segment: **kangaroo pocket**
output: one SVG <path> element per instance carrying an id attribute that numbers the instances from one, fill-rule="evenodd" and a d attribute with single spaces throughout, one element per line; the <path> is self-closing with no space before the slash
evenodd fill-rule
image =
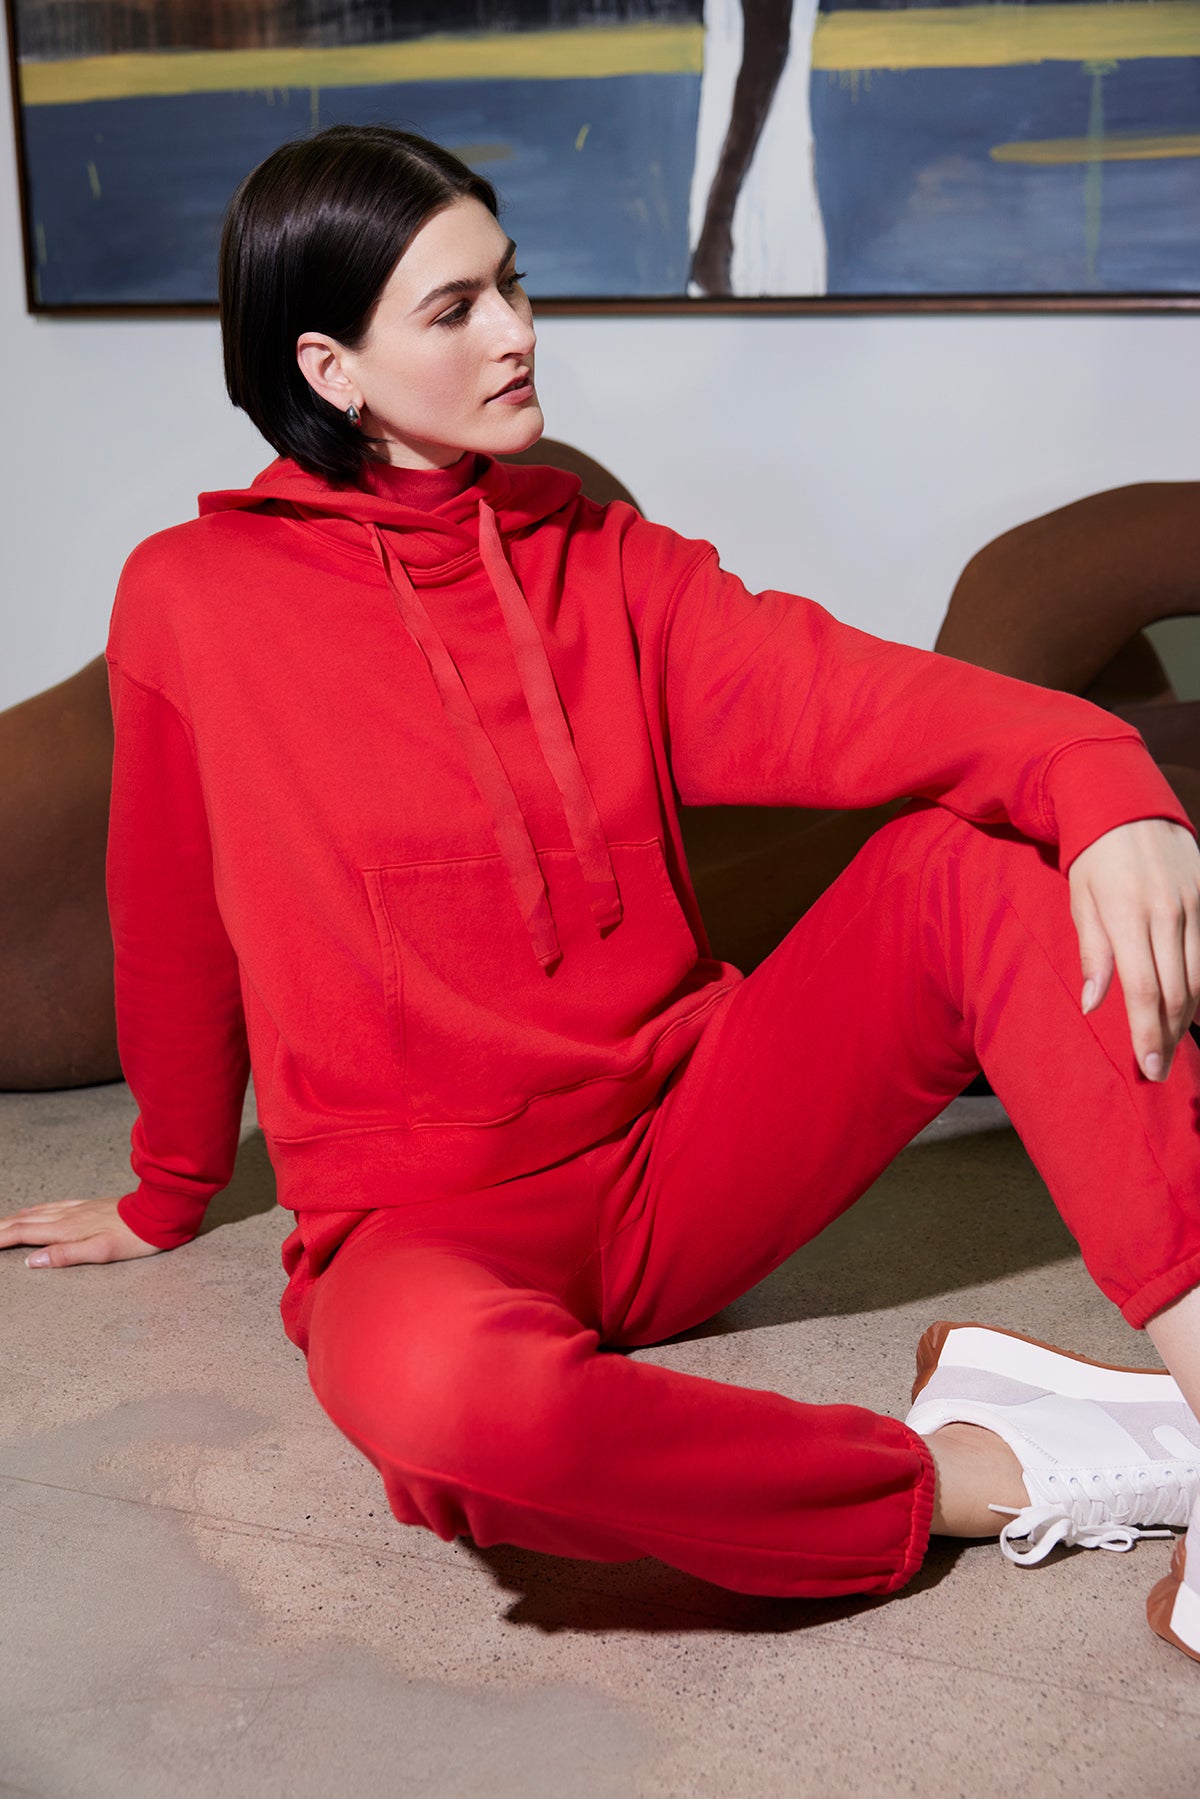
<path id="1" fill-rule="evenodd" d="M 392 1041 L 413 1124 L 488 1125 L 514 1116 L 539 1097 L 630 1074 L 648 1059 L 663 1028 L 663 1015 L 697 963 L 698 951 L 671 884 L 659 841 L 609 845 L 623 906 L 622 921 L 601 938 L 594 924 L 577 859 L 571 851 L 547 851 L 539 856 L 563 953 L 552 974 L 538 964 L 500 855 L 382 867 L 364 871 L 380 941 Z"/>

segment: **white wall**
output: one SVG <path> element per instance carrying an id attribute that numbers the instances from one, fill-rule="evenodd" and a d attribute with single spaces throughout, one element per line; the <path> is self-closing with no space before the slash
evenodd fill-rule
<path id="1" fill-rule="evenodd" d="M 1200 479 L 1200 316 L 1162 317 L 995 317 L 545 319 L 540 330 L 539 383 L 551 434 L 575 443 L 618 472 L 653 517 L 719 544 L 725 563 L 750 583 L 806 591 L 855 624 L 914 643 L 931 643 L 957 573 L 970 554 L 999 530 L 1068 499 L 1133 479 Z M 0 452 L 5 581 L 0 621 L 0 709 L 66 676 L 101 649 L 114 585 L 125 553 L 144 535 L 192 514 L 198 490 L 245 482 L 271 454 L 223 395 L 216 323 L 32 320 L 24 309 L 13 140 L 6 96 L 0 131 L 0 339 L 6 376 L 6 425 Z"/>

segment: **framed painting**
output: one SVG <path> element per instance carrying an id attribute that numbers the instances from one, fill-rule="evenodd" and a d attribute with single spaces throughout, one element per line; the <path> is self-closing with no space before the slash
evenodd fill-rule
<path id="1" fill-rule="evenodd" d="M 918 4 L 911 0 L 7 0 L 30 310 L 47 313 L 208 312 L 215 306 L 217 241 L 224 207 L 241 177 L 281 142 L 334 122 L 391 123 L 438 139 L 496 182 L 541 310 L 1190 309 L 1200 308 L 1200 0 L 993 0 L 987 4 Z"/>

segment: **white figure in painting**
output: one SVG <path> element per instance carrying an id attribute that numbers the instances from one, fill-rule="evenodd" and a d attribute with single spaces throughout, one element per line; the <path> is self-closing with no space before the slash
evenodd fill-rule
<path id="1" fill-rule="evenodd" d="M 818 16 L 818 0 L 706 0 L 703 77 L 690 205 L 691 276 L 688 291 L 697 296 L 819 295 L 826 291 L 826 245 L 816 185 L 809 94 L 813 36 Z"/>

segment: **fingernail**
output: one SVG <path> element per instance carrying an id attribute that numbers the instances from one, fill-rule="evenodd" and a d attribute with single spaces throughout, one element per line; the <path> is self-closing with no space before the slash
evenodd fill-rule
<path id="1" fill-rule="evenodd" d="M 1163 1060 L 1160 1054 L 1150 1052 L 1145 1059 L 1144 1071 L 1148 1079 L 1155 1081 L 1160 1080 L 1163 1076 Z"/>
<path id="2" fill-rule="evenodd" d="M 25 1260 L 25 1266 L 33 1268 L 50 1266 L 50 1255 L 48 1249 L 39 1249 L 30 1254 Z"/>
<path id="3" fill-rule="evenodd" d="M 1081 1000 L 1082 1010 L 1085 1015 L 1094 1007 L 1096 995 L 1096 984 L 1094 980 L 1089 978 L 1083 987 Z"/>

